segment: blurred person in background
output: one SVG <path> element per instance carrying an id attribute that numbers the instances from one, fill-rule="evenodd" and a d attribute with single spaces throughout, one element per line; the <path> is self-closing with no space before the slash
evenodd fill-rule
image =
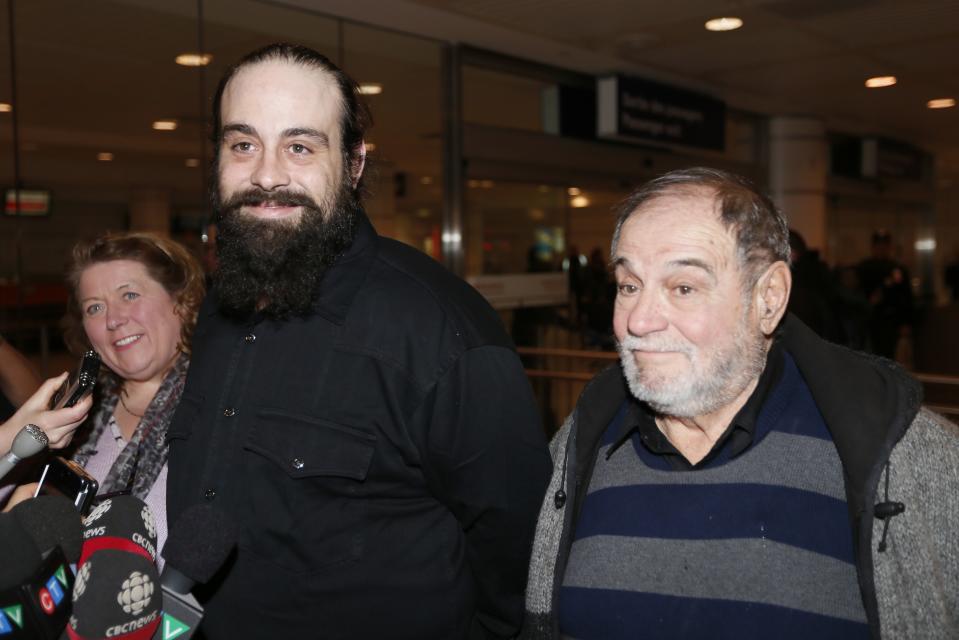
<path id="1" fill-rule="evenodd" d="M 909 273 L 905 266 L 898 262 L 893 255 L 893 243 L 891 233 L 883 228 L 873 233 L 871 244 L 872 255 L 858 265 L 857 272 L 861 288 L 868 300 L 871 308 L 869 321 L 870 337 L 870 347 L 873 352 L 886 358 L 895 359 L 899 338 L 908 335 L 908 329 L 913 320 L 914 302 Z"/>
<path id="2" fill-rule="evenodd" d="M 788 304 L 788 311 L 794 314 L 821 337 L 832 342 L 842 343 L 845 339 L 838 313 L 838 294 L 833 274 L 825 263 L 819 257 L 818 251 L 809 250 L 803 236 L 791 228 L 789 232 L 790 258 L 790 265 L 792 276 L 792 289 Z"/>
<path id="3" fill-rule="evenodd" d="M 88 419 L 78 430 L 67 455 L 82 466 L 99 482 L 99 493 L 128 492 L 148 503 L 157 523 L 159 550 L 166 539 L 167 428 L 179 401 L 189 362 L 190 342 L 199 306 L 205 293 L 203 270 L 198 262 L 184 247 L 169 239 L 146 233 L 109 234 L 75 246 L 67 273 L 68 307 L 64 322 L 66 343 L 76 355 L 92 347 L 102 358 L 101 374 L 94 391 L 94 404 Z M 33 494 L 34 485 L 18 488 L 17 498 Z"/>

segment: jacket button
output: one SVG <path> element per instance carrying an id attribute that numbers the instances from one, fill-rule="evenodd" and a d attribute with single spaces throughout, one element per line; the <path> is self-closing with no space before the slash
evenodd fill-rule
<path id="1" fill-rule="evenodd" d="M 223 410 L 223 415 L 227 417 L 231 417 L 235 415 L 235 410 L 232 408 L 227 408 Z"/>
<path id="2" fill-rule="evenodd" d="M 244 337 L 244 339 L 247 343 L 251 343 L 255 341 L 257 339 L 256 338 L 255 334 L 249 334 Z"/>
<path id="3" fill-rule="evenodd" d="M 305 461 L 299 458 L 294 458 L 292 461 L 292 465 L 295 469 L 299 470 L 303 468 L 305 465 Z"/>
<path id="4" fill-rule="evenodd" d="M 205 491 L 204 496 L 207 500 L 211 500 L 215 498 L 216 492 L 214 489 L 210 488 Z"/>

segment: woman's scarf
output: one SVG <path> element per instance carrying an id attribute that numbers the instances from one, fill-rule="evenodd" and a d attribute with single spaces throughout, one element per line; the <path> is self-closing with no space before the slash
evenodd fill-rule
<path id="1" fill-rule="evenodd" d="M 189 357 L 182 353 L 165 377 L 136 428 L 132 437 L 118 455 L 100 488 L 100 493 L 108 493 L 130 489 L 133 495 L 144 501 L 167 460 L 169 447 L 166 441 L 167 429 L 180 400 L 189 363 Z M 71 458 L 81 465 L 85 465 L 92 455 L 97 453 L 96 446 L 104 430 L 110 422 L 122 391 L 122 383 L 112 378 L 102 383 L 97 405 L 89 419 L 91 427 L 84 440 Z"/>

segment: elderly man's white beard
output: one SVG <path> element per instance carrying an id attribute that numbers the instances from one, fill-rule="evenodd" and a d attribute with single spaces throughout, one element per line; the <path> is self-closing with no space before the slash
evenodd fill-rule
<path id="1" fill-rule="evenodd" d="M 618 347 L 625 376 L 632 394 L 659 414 L 679 418 L 691 418 L 709 414 L 732 402 L 750 383 L 758 378 L 764 368 L 766 359 L 766 340 L 760 331 L 749 331 L 746 320 L 747 311 L 742 319 L 732 342 L 728 346 L 707 354 L 688 342 L 656 337 L 643 338 L 628 336 L 618 343 Z M 690 372 L 686 374 L 661 375 L 649 368 L 639 366 L 632 352 L 636 349 L 680 352 L 690 362 Z"/>

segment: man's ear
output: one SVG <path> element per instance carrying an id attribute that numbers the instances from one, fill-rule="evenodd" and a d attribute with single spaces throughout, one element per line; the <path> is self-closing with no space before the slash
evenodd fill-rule
<path id="1" fill-rule="evenodd" d="M 768 267 L 758 280 L 756 286 L 755 302 L 761 329 L 766 336 L 771 336 L 786 311 L 791 289 L 791 272 L 789 267 L 784 261 L 777 261 Z"/>
<path id="2" fill-rule="evenodd" d="M 354 189 L 356 187 L 362 175 L 365 165 L 367 151 L 365 141 L 363 140 L 355 147 L 351 162 L 350 172 L 351 180 L 351 185 Z"/>

